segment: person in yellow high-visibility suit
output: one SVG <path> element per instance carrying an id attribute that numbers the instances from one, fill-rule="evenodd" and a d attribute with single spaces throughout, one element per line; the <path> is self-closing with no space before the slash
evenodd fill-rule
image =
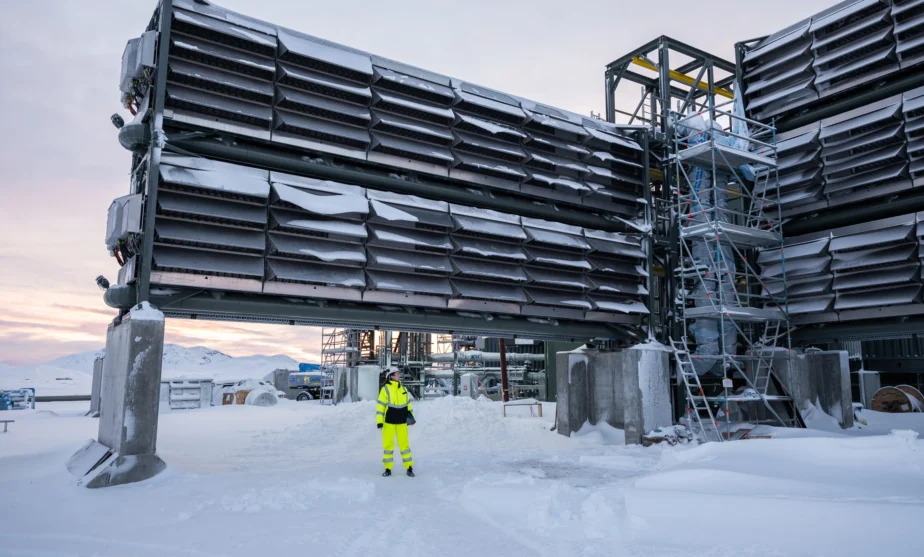
<path id="1" fill-rule="evenodd" d="M 397 437 L 402 463 L 408 476 L 414 477 L 413 462 L 408 439 L 408 426 L 415 423 L 411 401 L 408 391 L 400 382 L 400 371 L 394 367 L 389 367 L 385 372 L 386 380 L 378 395 L 376 419 L 377 427 L 382 430 L 383 462 L 385 469 L 383 476 L 389 477 L 393 468 L 395 439 Z"/>

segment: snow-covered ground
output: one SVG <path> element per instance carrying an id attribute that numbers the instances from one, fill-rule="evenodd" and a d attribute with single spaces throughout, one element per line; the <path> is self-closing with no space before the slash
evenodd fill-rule
<path id="1" fill-rule="evenodd" d="M 96 432 L 97 420 L 81 417 L 87 403 L 59 403 L 15 413 L 9 434 L 0 434 L 0 555 L 163 556 L 350 555 L 465 556 L 792 556 L 917 555 L 917 530 L 924 521 L 924 442 L 908 431 L 868 437 L 805 430 L 789 438 L 691 446 L 625 447 L 620 430 L 587 427 L 570 440 L 550 431 L 555 405 L 544 405 L 544 418 L 502 416 L 500 403 L 454 398 L 417 403 L 411 437 L 418 478 L 380 478 L 380 446 L 373 402 L 328 406 L 285 401 L 272 408 L 232 406 L 161 414 L 158 451 L 170 467 L 163 475 L 141 484 L 98 490 L 81 489 L 63 467 L 68 456 Z M 887 429 L 896 417 L 864 412 L 869 424 L 863 434 Z M 924 415 L 902 416 L 905 426 L 924 430 Z"/>
<path id="2" fill-rule="evenodd" d="M 162 375 L 164 379 L 212 379 L 220 381 L 255 379 L 261 380 L 276 369 L 298 370 L 298 362 L 286 355 L 233 357 L 216 350 L 199 346 L 190 348 L 169 344 L 164 346 L 163 368 Z M 14 366 L 0 363 L 0 389 L 15 389 L 34 386 L 37 396 L 62 395 L 89 395 L 91 391 L 93 367 L 97 352 L 86 352 L 63 357 L 40 365 L 28 366 Z"/>

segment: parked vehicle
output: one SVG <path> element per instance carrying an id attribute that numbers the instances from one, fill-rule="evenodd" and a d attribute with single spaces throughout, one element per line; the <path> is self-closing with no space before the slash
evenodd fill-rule
<path id="1" fill-rule="evenodd" d="M 288 377 L 288 388 L 300 391 L 296 397 L 297 401 L 305 401 L 320 398 L 321 391 L 324 373 L 320 371 L 309 371 L 301 372 L 296 372 L 290 373 Z"/>

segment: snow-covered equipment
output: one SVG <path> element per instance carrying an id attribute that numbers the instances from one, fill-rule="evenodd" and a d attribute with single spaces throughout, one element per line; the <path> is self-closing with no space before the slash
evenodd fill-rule
<path id="1" fill-rule="evenodd" d="M 0 391 L 0 410 L 14 410 L 35 409 L 35 388 L 22 388 L 18 389 Z"/>

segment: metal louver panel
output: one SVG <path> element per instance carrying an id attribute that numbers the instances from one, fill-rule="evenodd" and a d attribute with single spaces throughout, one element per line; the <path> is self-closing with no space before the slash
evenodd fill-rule
<path id="1" fill-rule="evenodd" d="M 293 63 L 312 70 L 367 84 L 371 81 L 373 73 L 371 60 L 368 55 L 364 55 L 318 42 L 312 37 L 284 29 L 279 29 L 278 33 L 280 60 Z"/>
<path id="2" fill-rule="evenodd" d="M 275 64 L 272 58 L 240 50 L 191 36 L 180 34 L 174 34 L 171 38 L 170 57 L 195 62 L 205 66 L 222 69 L 239 74 L 260 78 L 269 82 L 273 82 L 275 71 Z"/>
<path id="3" fill-rule="evenodd" d="M 362 269 L 354 268 L 270 258 L 267 262 L 269 280 L 350 288 L 362 288 L 366 285 Z"/>
<path id="4" fill-rule="evenodd" d="M 262 256 L 252 256 L 222 252 L 162 246 L 157 246 L 154 251 L 153 264 L 157 270 L 210 275 L 263 279 L 263 261 Z"/>
<path id="5" fill-rule="evenodd" d="M 425 231 L 376 225 L 369 225 L 373 235 L 368 244 L 408 250 L 416 250 L 434 253 L 450 253 L 453 248 L 448 235 Z"/>
<path id="6" fill-rule="evenodd" d="M 372 98 L 372 92 L 368 86 L 333 76 L 279 62 L 277 76 L 277 83 L 297 89 L 336 99 L 342 100 L 363 106 L 368 106 Z"/>
<path id="7" fill-rule="evenodd" d="M 453 134 L 445 127 L 392 114 L 375 112 L 373 116 L 372 129 L 378 131 L 398 136 L 412 140 L 446 147 L 450 147 L 454 140 Z"/>
<path id="8" fill-rule="evenodd" d="M 593 268 L 591 262 L 582 254 L 581 250 L 573 250 L 570 252 L 540 248 L 533 245 L 529 245 L 524 248 L 530 262 L 538 266 L 559 268 L 567 270 L 578 271 L 588 271 Z"/>
<path id="9" fill-rule="evenodd" d="M 366 270 L 369 279 L 370 287 L 377 290 L 405 293 L 414 293 L 444 296 L 449 297 L 452 293 L 449 280 L 444 278 L 410 274 L 388 272 L 375 270 Z"/>
<path id="10" fill-rule="evenodd" d="M 182 191 L 198 192 L 236 199 L 261 202 L 269 196 L 269 172 L 237 165 L 195 157 L 176 156 L 164 154 L 159 168 L 161 180 L 167 189 L 175 189 Z"/>
<path id="11" fill-rule="evenodd" d="M 270 212 L 270 229 L 334 240 L 350 242 L 362 242 L 368 235 L 364 224 L 332 219 L 326 219 L 282 209 L 272 208 Z"/>
<path id="12" fill-rule="evenodd" d="M 752 117 L 763 120 L 768 119 L 817 99 L 818 95 L 813 86 L 815 75 L 811 67 L 812 59 L 811 45 L 812 40 L 809 34 L 810 21 L 806 20 L 777 33 L 760 42 L 745 54 L 743 61 L 743 84 L 746 109 Z"/>
<path id="13" fill-rule="evenodd" d="M 494 260 L 521 263 L 526 262 L 528 258 L 523 249 L 520 245 L 482 239 L 470 238 L 462 236 L 454 235 L 452 240 L 456 247 L 456 252 L 467 257 L 476 257 Z"/>
<path id="14" fill-rule="evenodd" d="M 428 102 L 449 107 L 454 102 L 455 96 L 451 87 L 381 67 L 373 66 L 373 83 L 376 87 L 394 92 L 406 96 L 415 97 Z"/>
<path id="15" fill-rule="evenodd" d="M 853 3 L 839 5 L 813 18 L 810 30 L 813 38 L 814 65 L 816 73 L 815 85 L 822 97 L 840 92 L 863 84 L 897 70 L 898 66 L 892 34 L 892 24 L 888 0 L 859 0 Z"/>
<path id="16" fill-rule="evenodd" d="M 335 121 L 353 126 L 365 127 L 369 125 L 372 118 L 367 107 L 333 98 L 284 87 L 277 87 L 278 107 L 290 111 Z"/>
<path id="17" fill-rule="evenodd" d="M 256 228 L 262 230 L 266 222 L 267 217 L 266 208 L 262 205 L 239 203 L 227 200 L 208 198 L 192 195 L 179 194 L 168 191 L 160 191 L 158 197 L 158 214 L 173 217 Z"/>
<path id="18" fill-rule="evenodd" d="M 924 62 L 924 0 L 893 0 L 891 12 L 894 25 L 894 35 L 897 45 L 897 54 L 903 71 Z"/>
<path id="19" fill-rule="evenodd" d="M 307 238 L 293 235 L 270 232 L 268 235 L 271 248 L 270 255 L 321 262 L 335 265 L 360 266 L 367 262 L 365 252 L 361 245 L 348 243 L 323 240 L 315 238 Z"/>
<path id="20" fill-rule="evenodd" d="M 273 194 L 272 199 L 274 205 L 293 208 L 313 214 L 338 217 L 351 220 L 361 220 L 369 211 L 369 201 L 364 197 L 353 194 L 317 194 L 280 183 L 272 183 Z"/>
<path id="21" fill-rule="evenodd" d="M 524 283 L 528 281 L 526 274 L 521 266 L 503 263 L 454 257 L 452 261 L 456 276 L 461 278 L 477 280 L 520 283 Z"/>
<path id="22" fill-rule="evenodd" d="M 265 236 L 261 230 L 242 229 L 210 224 L 160 218 L 155 224 L 155 241 L 159 243 L 246 253 L 254 253 L 262 255 L 265 248 Z"/>
<path id="23" fill-rule="evenodd" d="M 453 128 L 457 130 L 493 138 L 499 140 L 517 144 L 521 143 L 529 137 L 527 134 L 508 124 L 501 124 L 459 112 L 457 112 Z"/>
<path id="24" fill-rule="evenodd" d="M 411 252 L 372 246 L 367 246 L 369 261 L 367 268 L 418 274 L 426 274 L 447 276 L 453 273 L 453 268 L 449 257 L 441 254 L 416 251 Z"/>

